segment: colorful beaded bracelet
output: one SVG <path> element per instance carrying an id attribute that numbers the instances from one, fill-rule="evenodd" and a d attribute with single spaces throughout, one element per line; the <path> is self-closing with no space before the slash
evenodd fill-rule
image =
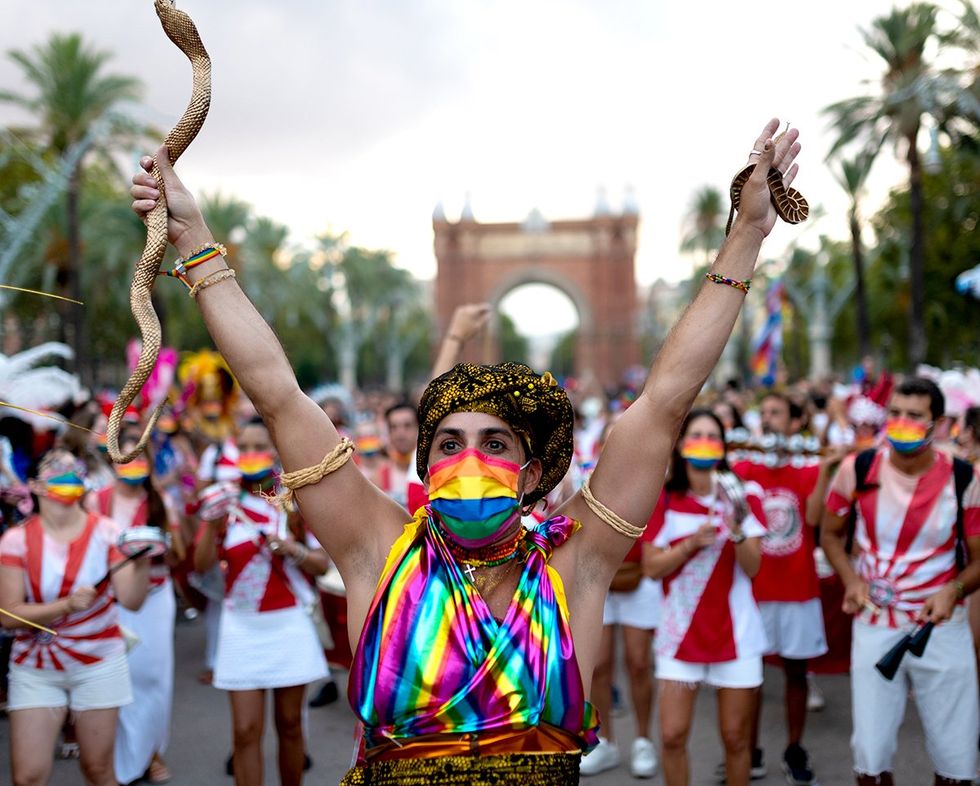
<path id="1" fill-rule="evenodd" d="M 226 247 L 219 243 L 208 243 L 197 249 L 185 259 L 177 259 L 172 271 L 159 271 L 159 275 L 163 275 L 178 278 L 190 289 L 191 285 L 186 276 L 187 271 L 218 256 L 227 256 Z"/>
<path id="2" fill-rule="evenodd" d="M 723 284 L 734 288 L 748 294 L 751 285 L 751 279 L 747 279 L 743 281 L 733 279 L 713 272 L 709 272 L 704 275 L 706 279 L 714 283 Z"/>

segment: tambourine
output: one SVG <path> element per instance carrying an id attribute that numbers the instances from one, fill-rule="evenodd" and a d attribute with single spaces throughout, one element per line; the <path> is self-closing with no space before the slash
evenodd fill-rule
<path id="1" fill-rule="evenodd" d="M 126 557 L 146 547 L 150 547 L 147 557 L 160 557 L 168 551 L 171 545 L 171 538 L 170 534 L 157 527 L 151 526 L 137 526 L 125 530 L 119 537 L 116 544 L 117 549 Z"/>

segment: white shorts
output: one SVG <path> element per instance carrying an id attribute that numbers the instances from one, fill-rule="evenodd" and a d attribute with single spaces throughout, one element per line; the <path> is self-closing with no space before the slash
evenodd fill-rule
<path id="1" fill-rule="evenodd" d="M 802 602 L 762 602 L 758 604 L 762 617 L 768 642 L 767 655 L 778 655 L 787 659 L 804 660 L 818 657 L 828 652 L 821 602 L 819 598 Z"/>
<path id="2" fill-rule="evenodd" d="M 127 656 L 123 653 L 96 663 L 64 670 L 41 669 L 15 664 L 10 664 L 8 710 L 12 711 L 39 708 L 56 708 L 67 707 L 73 711 L 81 711 L 121 707 L 133 701 Z"/>
<path id="3" fill-rule="evenodd" d="M 897 746 L 899 728 L 905 716 L 906 702 L 909 692 L 913 692 L 925 738 L 926 748 L 935 772 L 946 779 L 972 781 L 977 772 L 977 731 L 980 720 L 976 666 L 971 633 L 963 612 L 959 609 L 951 621 L 935 627 L 921 659 L 906 653 L 893 680 L 888 682 L 873 666 L 908 631 L 868 624 L 856 619 L 853 626 L 851 669 L 853 732 L 851 743 L 856 773 L 876 776 L 892 769 L 892 762 Z"/>
<path id="4" fill-rule="evenodd" d="M 755 688 L 763 684 L 763 665 L 761 656 L 739 658 L 729 661 L 714 663 L 698 663 L 682 661 L 670 657 L 659 655 L 656 660 L 656 676 L 658 680 L 665 680 L 694 685 L 702 683 L 717 688 Z"/>
<path id="5" fill-rule="evenodd" d="M 659 626 L 663 598 L 661 582 L 644 576 L 635 590 L 628 592 L 607 592 L 603 613 L 603 626 L 616 625 L 616 624 L 646 630 L 654 630 Z"/>

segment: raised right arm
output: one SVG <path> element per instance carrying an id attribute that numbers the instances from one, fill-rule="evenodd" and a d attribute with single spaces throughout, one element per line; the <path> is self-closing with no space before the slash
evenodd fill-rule
<path id="1" fill-rule="evenodd" d="M 209 332 L 237 380 L 265 421 L 287 472 L 317 465 L 339 442 L 341 437 L 325 413 L 302 392 L 278 339 L 234 280 L 224 280 L 199 290 L 197 301 Z M 390 546 L 400 532 L 405 518 L 404 511 L 369 482 L 351 461 L 317 483 L 298 489 L 295 496 L 310 527 L 336 563 L 348 585 L 363 582 L 372 588 L 378 578 Z M 172 170 L 165 147 L 157 152 L 157 163 L 164 177 L 169 213 L 168 233 L 182 259 L 214 240 L 194 200 Z M 152 208 L 158 195 L 152 176 L 140 173 L 133 178 L 134 210 L 143 215 Z M 188 280 L 193 284 L 227 267 L 220 256 L 188 271 Z M 153 163 L 146 157 L 141 162 L 145 170 Z"/>

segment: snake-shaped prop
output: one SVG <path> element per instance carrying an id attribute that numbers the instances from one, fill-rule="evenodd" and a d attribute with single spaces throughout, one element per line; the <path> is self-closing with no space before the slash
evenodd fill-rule
<path id="1" fill-rule="evenodd" d="M 783 182 L 783 175 L 777 168 L 770 168 L 767 177 L 767 183 L 770 193 L 770 198 L 780 218 L 787 223 L 794 224 L 800 223 L 806 220 L 809 214 L 809 206 L 806 200 L 798 190 L 786 187 Z M 739 209 L 741 190 L 756 167 L 754 163 L 748 165 L 735 175 L 730 187 L 731 206 L 725 232 L 726 236 L 730 233 L 736 211 Z"/>
<path id="2" fill-rule="evenodd" d="M 136 448 L 124 455 L 119 448 L 119 435 L 124 413 L 140 392 L 153 371 L 161 345 L 161 325 L 151 302 L 152 291 L 165 254 L 168 240 L 168 212 L 162 175 L 155 162 L 150 174 L 155 178 L 160 195 L 154 208 L 146 216 L 147 238 L 144 250 L 135 270 L 130 293 L 131 310 L 140 329 L 142 342 L 138 364 L 115 401 L 107 424 L 107 447 L 110 458 L 117 463 L 129 462 L 141 452 L 147 443 L 162 409 L 163 402 L 154 410 Z M 169 133 L 164 142 L 168 150 L 171 163 L 175 163 L 201 129 L 209 110 L 211 94 L 211 61 L 194 24 L 188 15 L 175 7 L 174 0 L 154 0 L 154 6 L 165 33 L 190 60 L 193 72 L 193 90 L 189 104 L 180 120 Z"/>

